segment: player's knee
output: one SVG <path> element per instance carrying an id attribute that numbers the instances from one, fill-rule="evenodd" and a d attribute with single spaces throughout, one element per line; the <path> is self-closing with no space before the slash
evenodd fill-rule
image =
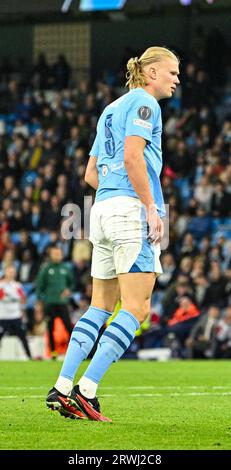
<path id="1" fill-rule="evenodd" d="M 114 312 L 115 307 L 117 302 L 109 301 L 106 301 L 102 302 L 93 302 L 91 303 L 92 307 L 95 307 L 108 312 Z"/>
<path id="2" fill-rule="evenodd" d="M 139 311 L 137 318 L 141 324 L 142 323 L 147 319 L 147 318 L 149 314 L 149 310 L 148 312 L 145 306 Z"/>
<path id="3" fill-rule="evenodd" d="M 104 307 L 101 308 L 104 310 L 110 312 L 114 312 L 116 305 L 116 303 L 110 302 L 106 303 L 105 303 Z"/>
<path id="4" fill-rule="evenodd" d="M 132 301 L 128 303 L 122 303 L 122 309 L 126 310 L 133 314 L 141 324 L 147 317 L 147 310 L 146 303 L 144 302 L 140 303 L 133 300 L 134 301 Z"/>

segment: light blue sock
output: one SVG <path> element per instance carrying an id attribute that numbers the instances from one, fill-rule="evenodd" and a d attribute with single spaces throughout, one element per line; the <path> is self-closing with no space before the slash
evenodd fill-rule
<path id="1" fill-rule="evenodd" d="M 76 324 L 73 330 L 63 364 L 60 374 L 61 377 L 64 377 L 72 381 L 79 366 L 82 362 L 87 357 L 91 350 L 98 336 L 100 329 L 110 316 L 112 313 L 95 307 L 90 306 L 86 313 L 84 314 Z"/>
<path id="2" fill-rule="evenodd" d="M 121 309 L 118 314 L 102 335 L 100 339 L 98 347 L 84 375 L 84 376 L 96 383 L 99 383 L 104 374 L 112 363 L 117 361 L 127 349 L 133 340 L 135 335 L 136 330 L 141 326 L 133 314 L 125 310 Z"/>

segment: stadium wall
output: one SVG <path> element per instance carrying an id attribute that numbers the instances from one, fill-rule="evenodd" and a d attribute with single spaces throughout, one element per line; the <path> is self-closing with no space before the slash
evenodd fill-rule
<path id="1" fill-rule="evenodd" d="M 108 21 L 95 22 L 91 24 L 92 44 L 92 69 L 109 67 L 112 68 L 118 67 L 118 63 L 123 55 L 124 47 L 128 46 L 136 51 L 142 50 L 152 44 L 166 45 L 169 47 L 179 48 L 181 52 L 189 49 L 191 43 L 194 38 L 194 33 L 197 26 L 202 25 L 206 33 L 213 28 L 217 28 L 221 31 L 228 43 L 231 43 L 231 14 L 218 13 L 214 14 L 210 13 L 201 15 L 195 13 L 191 14 L 190 10 L 186 9 L 179 15 L 161 15 L 147 19 L 107 22 Z"/>
<path id="2" fill-rule="evenodd" d="M 155 44 L 172 46 L 181 48 L 183 43 L 187 48 L 189 39 L 187 32 L 190 25 L 190 19 L 185 16 L 184 21 L 179 22 L 179 17 L 165 17 L 164 16 L 149 19 L 107 22 L 98 22 L 92 23 L 92 64 L 93 70 L 97 65 L 99 69 L 105 67 L 115 68 L 119 66 L 126 46 L 136 51 L 142 50 L 150 45 Z"/>
<path id="3" fill-rule="evenodd" d="M 169 15 L 168 13 L 149 18 L 129 19 L 122 21 L 97 20 L 90 22 L 73 21 L 69 23 L 46 23 L 31 24 L 27 23 L 13 24 L 1 24 L 0 31 L 0 59 L 6 56 L 12 61 L 21 57 L 29 64 L 36 60 L 40 52 L 47 54 L 48 62 L 52 62 L 59 53 L 64 54 L 74 69 L 79 68 L 87 69 L 90 65 L 94 71 L 107 67 L 114 69 L 119 66 L 126 45 L 137 51 L 142 50 L 151 44 L 156 43 L 175 47 L 181 50 L 188 50 L 193 37 L 196 26 L 200 25 L 204 26 L 206 32 L 214 27 L 220 29 L 228 42 L 231 43 L 231 12 L 214 12 L 199 14 L 186 8 L 181 10 L 181 14 Z"/>
<path id="4" fill-rule="evenodd" d="M 7 57 L 12 61 L 22 57 L 24 61 L 30 64 L 32 63 L 33 55 L 33 45 L 34 29 L 33 25 L 25 24 L 23 23 L 18 25 L 14 24 L 10 25 L 0 25 L 0 58 Z"/>

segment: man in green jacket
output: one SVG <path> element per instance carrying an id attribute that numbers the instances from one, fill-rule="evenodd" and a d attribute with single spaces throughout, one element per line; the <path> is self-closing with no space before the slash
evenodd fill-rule
<path id="1" fill-rule="evenodd" d="M 61 249 L 54 245 L 50 250 L 50 262 L 38 272 L 36 292 L 38 299 L 41 299 L 44 303 L 45 312 L 48 318 L 48 326 L 50 345 L 53 359 L 58 355 L 56 354 L 53 334 L 54 322 L 56 317 L 60 317 L 62 320 L 70 336 L 72 332 L 72 327 L 69 316 L 68 305 L 69 298 L 75 287 L 75 281 L 74 276 L 71 270 L 63 261 L 63 254 Z"/>

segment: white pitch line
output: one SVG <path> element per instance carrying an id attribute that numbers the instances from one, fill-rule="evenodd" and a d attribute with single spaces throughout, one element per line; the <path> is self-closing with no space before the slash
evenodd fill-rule
<path id="1" fill-rule="evenodd" d="M 192 389 L 203 389 L 207 388 L 212 389 L 231 389 L 231 385 L 221 386 L 200 385 L 191 385 L 171 386 L 164 386 L 166 385 L 161 386 L 155 385 L 157 386 L 100 386 L 100 390 L 103 389 L 103 390 L 110 389 L 117 389 L 142 390 L 146 390 L 151 389 L 149 390 L 156 389 L 171 390 L 171 389 L 175 390 Z"/>
<path id="2" fill-rule="evenodd" d="M 20 401 L 21 401 L 28 398 L 44 398 L 44 395 L 26 395 L 22 397 L 21 395 L 11 395 L 7 396 L 0 396 L 0 399 L 20 399 Z"/>
<path id="3" fill-rule="evenodd" d="M 47 391 L 47 387 L 41 386 L 39 386 L 35 387 L 37 386 L 29 387 L 31 386 L 25 387 L 16 387 L 18 386 L 14 387 L 10 386 L 11 387 L 5 386 L 1 386 L 0 390 L 1 389 L 12 390 L 39 390 L 46 389 Z"/>
<path id="4" fill-rule="evenodd" d="M 231 392 L 217 392 L 213 393 L 209 392 L 190 392 L 186 393 L 154 393 L 128 394 L 125 396 L 134 397 L 163 397 L 172 396 L 176 397 L 203 396 L 231 396 Z M 22 397 L 21 395 L 10 395 L 6 396 L 0 396 L 0 399 L 26 399 L 43 398 L 44 400 L 44 395 L 26 395 Z M 99 397 L 101 398 L 108 397 L 118 397 L 118 395 L 114 394 L 105 394 L 101 395 L 100 393 Z"/>
<path id="5" fill-rule="evenodd" d="M 189 385 L 181 386 L 166 386 L 162 385 L 164 386 L 100 386 L 100 390 L 113 390 L 117 389 L 130 390 L 157 390 L 161 389 L 166 390 L 180 390 L 191 389 L 195 390 L 200 389 L 216 389 L 220 390 L 227 389 L 231 389 L 231 385 L 220 386 L 200 385 L 193 385 L 187 386 Z M 22 387 L 2 386 L 0 389 L 7 390 L 47 390 L 48 387 L 42 386 L 34 386 Z"/>

